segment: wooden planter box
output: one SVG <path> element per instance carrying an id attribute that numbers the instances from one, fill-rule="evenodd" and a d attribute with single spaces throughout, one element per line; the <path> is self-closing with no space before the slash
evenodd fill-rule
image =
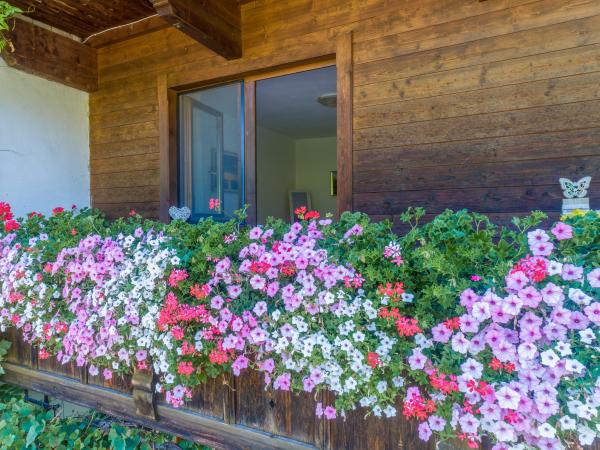
<path id="1" fill-rule="evenodd" d="M 402 449 L 412 450 L 433 449 L 436 444 L 419 441 L 415 422 L 406 422 L 400 417 L 389 419 L 371 417 L 364 419 L 365 410 L 357 410 L 348 415 L 345 421 L 339 417 L 335 422 L 315 418 L 315 400 L 330 404 L 329 393 L 295 395 L 288 392 L 265 390 L 261 374 L 253 371 L 244 371 L 240 377 L 225 377 L 210 381 L 197 389 L 192 400 L 182 408 L 175 409 L 167 405 L 162 396 L 152 394 L 144 383 L 129 377 L 116 376 L 110 381 L 88 375 L 87 371 L 72 364 L 61 365 L 53 357 L 40 361 L 30 345 L 26 344 L 15 330 L 10 330 L 1 337 L 12 342 L 4 367 L 6 372 L 3 381 L 37 391 L 146 426 L 173 433 L 217 448 L 232 449 L 348 449 L 367 450 Z M 143 410 L 148 398 L 155 403 L 154 411 Z"/>

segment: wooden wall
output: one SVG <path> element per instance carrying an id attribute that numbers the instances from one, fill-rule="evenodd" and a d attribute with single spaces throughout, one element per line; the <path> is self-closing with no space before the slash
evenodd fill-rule
<path id="1" fill-rule="evenodd" d="M 449 208 L 468 208 L 487 213 L 500 220 L 538 207 L 557 215 L 561 205 L 561 193 L 556 179 L 562 175 L 574 179 L 587 174 L 593 176 L 592 207 L 600 208 L 600 3 L 596 0 L 309 0 L 256 0 L 243 5 L 243 59 L 226 62 L 172 27 L 98 50 L 99 90 L 90 96 L 92 203 L 114 216 L 123 215 L 133 208 L 148 216 L 159 216 L 159 123 L 157 78 L 166 76 L 169 87 L 189 86 L 334 53 L 336 35 L 353 30 L 354 100 L 353 206 L 378 218 L 393 218 L 410 206 L 425 206 L 430 214 Z"/>

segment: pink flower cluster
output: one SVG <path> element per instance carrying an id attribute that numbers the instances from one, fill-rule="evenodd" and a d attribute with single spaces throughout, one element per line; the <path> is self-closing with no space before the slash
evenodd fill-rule
<path id="1" fill-rule="evenodd" d="M 458 327 L 452 327 L 449 321 L 433 326 L 430 340 L 421 341 L 408 361 L 414 371 L 433 366 L 432 358 L 445 348 L 460 361 L 460 371 L 456 376 L 458 390 L 455 395 L 437 395 L 435 405 L 449 403 L 452 413 L 443 423 L 436 416 L 424 417 L 418 431 L 422 439 L 428 440 L 432 431 L 449 430 L 476 447 L 482 435 L 489 435 L 496 441 L 495 450 L 513 449 L 519 441 L 531 447 L 547 450 L 565 448 L 564 444 L 575 441 L 582 445 L 591 445 L 599 430 L 600 382 L 597 372 L 600 304 L 594 296 L 600 286 L 600 269 L 596 268 L 586 273 L 585 267 L 552 259 L 551 255 L 555 245 L 548 234 L 538 229 L 527 234 L 532 255 L 518 262 L 506 276 L 503 290 L 491 288 L 480 294 L 469 288 L 462 293 L 460 300 L 466 311 L 458 320 Z M 559 222 L 551 231 L 558 241 L 572 238 L 571 226 Z"/>
<path id="2" fill-rule="evenodd" d="M 63 365 L 73 361 L 79 366 L 87 365 L 91 375 L 99 375 L 98 367 L 106 367 L 101 374 L 107 379 L 112 379 L 113 371 L 128 372 L 135 366 L 141 369 L 146 368 L 149 354 L 160 354 L 156 316 L 166 288 L 167 267 L 174 256 L 173 251 L 165 248 L 166 237 L 138 229 L 132 236 L 120 236 L 115 239 L 92 235 L 83 238 L 76 247 L 62 249 L 54 261 L 43 261 L 43 246 L 49 238 L 43 233 L 31 239 L 27 248 L 13 243 L 15 235 L 10 233 L 0 241 L 0 327 L 4 329 L 11 325 L 21 329 L 26 340 L 39 346 L 39 356 L 44 359 L 50 356 L 49 349 Z"/>

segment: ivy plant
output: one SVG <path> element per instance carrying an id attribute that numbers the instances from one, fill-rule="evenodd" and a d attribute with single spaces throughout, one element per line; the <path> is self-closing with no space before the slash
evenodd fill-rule
<path id="1" fill-rule="evenodd" d="M 10 51 L 14 50 L 12 44 L 9 39 L 5 36 L 4 32 L 10 30 L 12 26 L 11 19 L 16 15 L 22 12 L 21 9 L 11 5 L 7 1 L 0 0 L 0 54 L 7 47 Z"/>

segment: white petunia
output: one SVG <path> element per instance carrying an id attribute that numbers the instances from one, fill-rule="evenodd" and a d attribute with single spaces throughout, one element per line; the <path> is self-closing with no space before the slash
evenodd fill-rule
<path id="1" fill-rule="evenodd" d="M 542 364 L 547 366 L 550 367 L 555 367 L 560 359 L 553 350 L 547 350 L 541 353 L 541 360 Z"/>
<path id="2" fill-rule="evenodd" d="M 559 422 L 561 429 L 566 430 L 575 430 L 576 428 L 576 420 L 569 416 L 564 415 L 566 416 L 561 417 L 558 422 Z"/>
<path id="3" fill-rule="evenodd" d="M 591 445 L 593 442 L 596 436 L 596 434 L 593 430 L 586 426 L 580 426 L 577 430 L 580 444 L 583 446 Z"/>
<path id="4" fill-rule="evenodd" d="M 502 408 L 516 410 L 518 407 L 521 398 L 520 394 L 515 391 L 507 386 L 505 386 L 496 391 L 495 395 L 498 402 L 498 405 Z"/>
<path id="5" fill-rule="evenodd" d="M 549 424 L 545 423 L 538 427 L 538 431 L 540 435 L 541 436 L 547 438 L 554 438 L 556 434 L 556 429 Z"/>

